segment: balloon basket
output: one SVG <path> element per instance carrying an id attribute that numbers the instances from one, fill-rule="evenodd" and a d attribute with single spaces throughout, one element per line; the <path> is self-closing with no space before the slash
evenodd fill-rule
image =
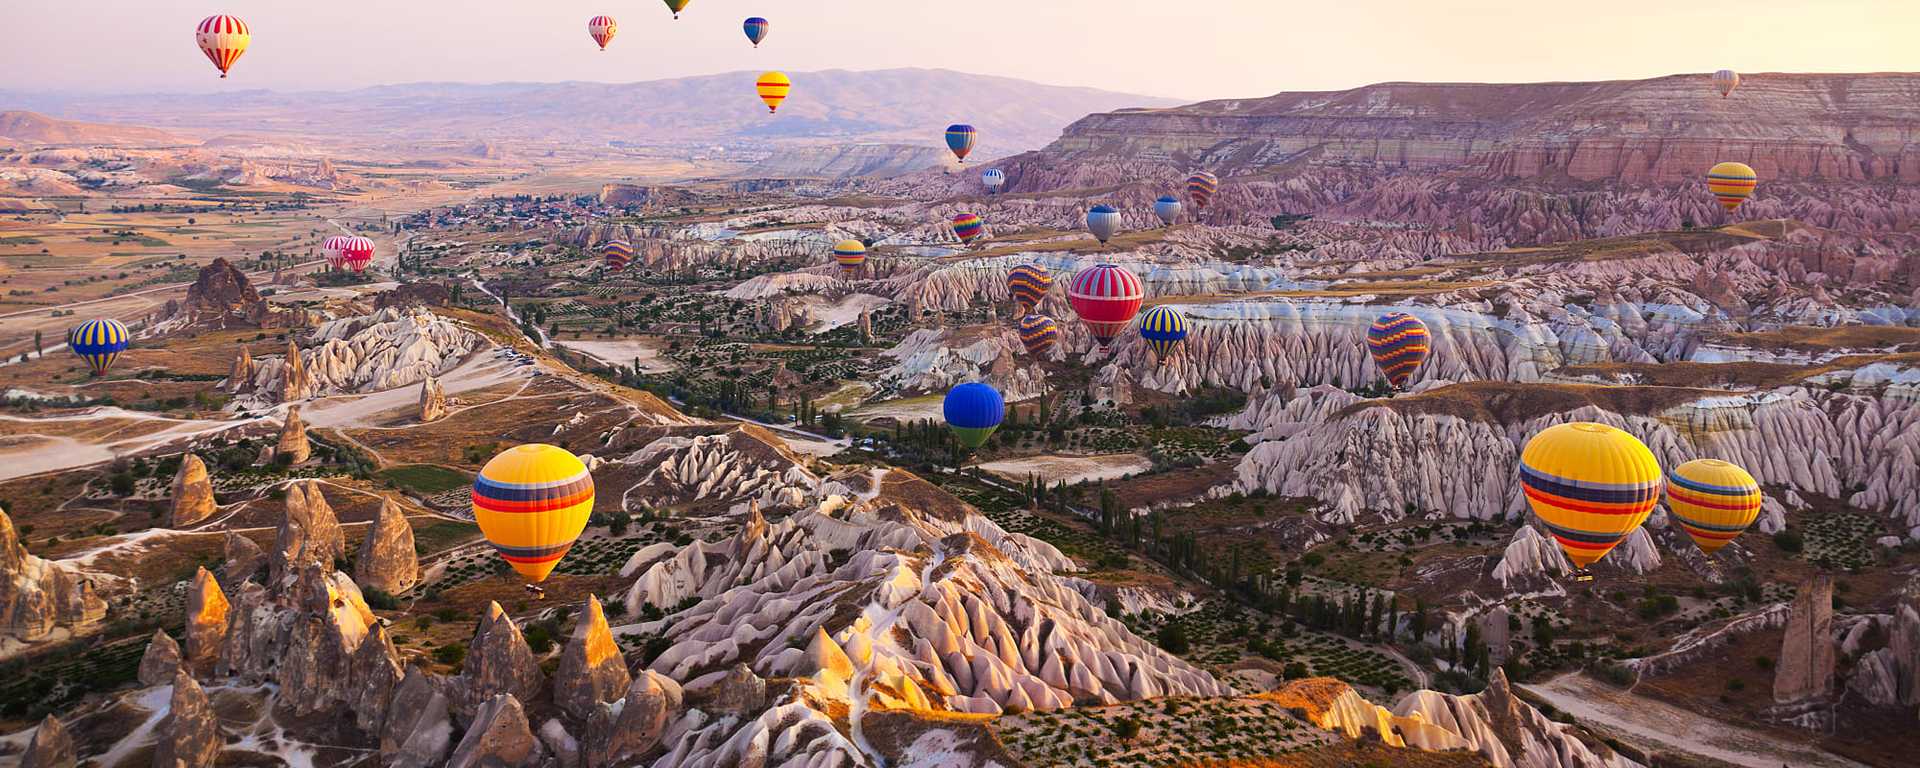
<path id="1" fill-rule="evenodd" d="M 546 596 L 545 588 L 532 584 L 525 584 L 524 588 L 535 600 L 543 600 Z"/>
<path id="2" fill-rule="evenodd" d="M 1591 571 L 1585 568 L 1581 568 L 1574 571 L 1570 576 L 1570 580 L 1577 583 L 1589 583 L 1594 581 L 1594 576 Z"/>

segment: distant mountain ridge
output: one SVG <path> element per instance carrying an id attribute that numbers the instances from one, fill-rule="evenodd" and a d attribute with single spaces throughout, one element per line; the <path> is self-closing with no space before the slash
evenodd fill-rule
<path id="1" fill-rule="evenodd" d="M 84 122 L 54 118 L 36 112 L 15 110 L 0 112 L 0 140 L 32 145 L 159 146 L 187 144 L 192 142 L 161 130 L 131 125 Z"/>
<path id="2" fill-rule="evenodd" d="M 1068 124 L 1084 115 L 1127 107 L 1171 107 L 1175 100 L 940 70 L 896 70 L 793 72 L 794 90 L 777 115 L 769 115 L 752 88 L 757 71 L 618 84 L 572 82 L 479 84 L 422 83 L 374 87 L 344 92 L 281 93 L 253 90 L 212 95 L 87 97 L 52 94 L 0 94 L 0 98 L 79 118 L 134 123 L 200 133 L 242 131 L 405 141 L 484 138 L 493 141 L 691 144 L 800 139 L 878 141 L 938 145 L 946 125 L 963 121 L 980 127 L 979 155 L 1002 155 L 1045 146 Z"/>

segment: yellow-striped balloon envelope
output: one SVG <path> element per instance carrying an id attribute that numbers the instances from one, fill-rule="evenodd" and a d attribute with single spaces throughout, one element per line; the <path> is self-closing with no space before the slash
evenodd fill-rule
<path id="1" fill-rule="evenodd" d="M 498 454 L 484 466 L 472 489 L 472 509 L 485 538 L 517 572 L 532 584 L 546 579 L 583 531 L 594 505 L 594 484 L 586 465 L 566 449 L 544 444 L 524 444 Z"/>
<path id="2" fill-rule="evenodd" d="M 1741 467 L 1716 459 L 1697 459 L 1677 466 L 1667 475 L 1666 496 L 1671 515 L 1705 553 L 1712 554 L 1745 531 L 1757 518 L 1763 502 L 1757 481 Z"/>
<path id="3" fill-rule="evenodd" d="M 1757 185 L 1757 174 L 1750 166 L 1737 162 L 1721 162 L 1710 168 L 1707 177 L 1709 189 L 1723 208 L 1729 212 L 1733 211 L 1752 195 Z"/>
<path id="4" fill-rule="evenodd" d="M 785 73 L 777 71 L 769 71 L 761 74 L 756 82 L 756 88 L 759 96 L 769 108 L 770 113 L 777 112 L 777 109 L 788 95 L 792 86 L 791 80 Z"/>
<path id="5" fill-rule="evenodd" d="M 1603 557 L 1648 517 L 1660 494 L 1663 478 L 1657 461 L 1644 444 L 1630 434 L 1610 426 L 1588 422 L 1574 422 L 1551 427 L 1533 436 L 1521 453 L 1520 479 L 1532 509 L 1576 567 L 1583 569 Z"/>

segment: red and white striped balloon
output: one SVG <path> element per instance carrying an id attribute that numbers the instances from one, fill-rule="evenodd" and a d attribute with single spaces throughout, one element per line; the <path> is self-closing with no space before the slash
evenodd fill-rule
<path id="1" fill-rule="evenodd" d="M 589 20 L 587 27 L 591 37 L 603 51 L 616 34 L 618 25 L 614 18 L 604 15 L 598 15 Z"/>
<path id="2" fill-rule="evenodd" d="M 330 269 L 337 270 L 344 266 L 344 256 L 346 247 L 350 238 L 345 235 L 333 235 L 324 240 L 321 247 L 322 253 Z"/>
<path id="3" fill-rule="evenodd" d="M 373 259 L 375 248 L 374 242 L 364 236 L 351 236 L 346 238 L 346 242 L 342 249 L 342 263 L 356 273 L 364 272 Z"/>
<path id="4" fill-rule="evenodd" d="M 1080 270 L 1069 285 L 1069 302 L 1103 350 L 1124 331 L 1137 314 L 1142 304 L 1144 293 L 1142 285 L 1135 275 L 1123 267 L 1111 264 L 1100 264 Z"/>
<path id="5" fill-rule="evenodd" d="M 198 46 L 219 71 L 223 80 L 234 63 L 246 50 L 250 43 L 250 31 L 246 23 L 235 16 L 221 14 L 205 18 L 197 28 L 196 39 Z"/>

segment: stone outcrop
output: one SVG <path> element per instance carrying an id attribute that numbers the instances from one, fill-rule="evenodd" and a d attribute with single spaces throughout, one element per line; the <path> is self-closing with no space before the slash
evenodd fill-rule
<path id="1" fill-rule="evenodd" d="M 234 393 L 239 393 L 250 389 L 252 385 L 256 367 L 255 363 L 247 347 L 242 346 L 239 354 L 233 362 L 228 379 L 225 384 L 227 391 Z"/>
<path id="2" fill-rule="evenodd" d="M 1595 752 L 1567 726 L 1553 721 L 1515 695 L 1503 670 L 1496 667 L 1485 688 L 1481 693 L 1459 696 L 1427 690 L 1416 691 L 1401 700 L 1392 710 L 1400 717 L 1416 718 L 1457 738 L 1464 745 L 1425 743 L 1408 735 L 1407 745 L 1427 749 L 1463 748 L 1480 753 L 1496 768 L 1621 768 L 1638 764 L 1611 753 Z"/>
<path id="3" fill-rule="evenodd" d="M 223 742 L 218 718 L 200 685 L 183 670 L 174 677 L 168 712 L 154 729 L 157 738 L 152 765 L 156 768 L 212 768 Z"/>
<path id="4" fill-rule="evenodd" d="M 1852 675 L 1847 684 L 1847 692 L 1872 706 L 1909 709 L 1920 704 L 1920 611 L 1913 603 L 1902 601 L 1886 619 L 1890 625 L 1887 646 L 1864 653 L 1855 661 Z"/>
<path id="5" fill-rule="evenodd" d="M 258 359 L 251 394 L 235 400 L 242 405 L 258 407 L 332 394 L 381 391 L 416 385 L 428 377 L 445 375 L 477 351 L 492 345 L 483 335 L 422 307 L 388 307 L 367 315 L 356 315 L 328 321 L 314 328 L 307 337 L 308 349 L 302 351 L 290 340 L 287 355 Z"/>
<path id="6" fill-rule="evenodd" d="M 434 768 L 441 765 L 452 742 L 453 730 L 449 700 L 434 679 L 417 667 L 409 667 L 404 678 L 397 688 L 386 710 L 383 727 L 380 732 L 379 749 L 382 764 L 394 768 Z"/>
<path id="7" fill-rule="evenodd" d="M 516 768 L 536 765 L 543 756 L 543 747 L 535 737 L 520 701 L 513 694 L 495 694 L 480 705 L 470 725 L 447 763 L 447 768 Z"/>
<path id="8" fill-rule="evenodd" d="M 659 745 L 668 725 L 678 719 L 684 710 L 682 689 L 675 681 L 651 670 L 643 670 L 634 678 L 617 706 L 601 705 L 589 716 L 582 747 L 583 762 L 587 768 L 602 768 L 628 764 L 633 759 L 646 754 Z"/>
<path id="9" fill-rule="evenodd" d="M 74 768 L 77 764 L 77 751 L 71 735 L 56 716 L 49 714 L 39 724 L 21 758 L 20 768 Z"/>
<path id="10" fill-rule="evenodd" d="M 138 668 L 137 679 L 141 685 L 149 687 L 170 684 L 177 672 L 182 669 L 183 662 L 181 649 L 177 642 L 163 630 L 156 630 L 144 652 Z"/>
<path id="11" fill-rule="evenodd" d="M 245 274 L 224 258 L 216 258 L 200 270 L 194 283 L 189 286 L 186 299 L 178 308 L 190 322 L 219 328 L 238 327 L 287 327 L 286 314 L 277 311 L 261 298 Z"/>
<path id="12" fill-rule="evenodd" d="M 428 376 L 422 382 L 419 400 L 419 421 L 423 423 L 433 422 L 445 417 L 447 413 L 447 405 L 445 392 L 436 377 Z"/>
<path id="13" fill-rule="evenodd" d="M 308 439 L 306 426 L 300 414 L 298 405 L 289 407 L 283 426 L 277 441 L 270 454 L 270 460 L 285 464 L 299 464 L 308 461 L 311 456 L 311 445 Z"/>
<path id="14" fill-rule="evenodd" d="M 451 303 L 451 292 L 446 285 L 436 282 L 408 282 L 375 295 L 375 311 L 391 307 L 398 308 L 423 307 L 443 307 Z"/>
<path id="15" fill-rule="evenodd" d="M 689 706 L 711 713 L 723 713 L 742 714 L 760 711 L 766 707 L 768 700 L 767 681 L 757 675 L 746 664 L 736 664 L 717 678 L 708 678 L 703 685 L 685 691 Z"/>
<path id="16" fill-rule="evenodd" d="M 268 563 L 267 555 L 252 539 L 230 530 L 226 533 L 224 541 L 224 561 L 221 567 L 221 584 L 228 589 L 233 589 L 243 582 L 260 576 L 261 569 Z"/>
<path id="17" fill-rule="evenodd" d="M 187 595 L 185 637 L 183 660 L 187 668 L 197 675 L 211 671 L 220 657 L 220 650 L 229 626 L 230 603 L 216 579 L 202 566 L 197 570 Z"/>
<path id="18" fill-rule="evenodd" d="M 420 581 L 420 567 L 412 528 L 400 506 L 390 498 L 383 498 L 380 509 L 362 541 L 354 566 L 354 578 L 363 588 L 374 588 L 395 596 L 411 589 Z"/>
<path id="19" fill-rule="evenodd" d="M 336 561 L 345 558 L 344 536 L 336 516 L 325 498 L 317 481 L 294 481 L 287 486 L 285 502 L 285 515 L 277 529 L 275 547 L 269 552 L 270 580 L 279 585 L 307 565 L 317 565 L 331 572 Z"/>
<path id="20" fill-rule="evenodd" d="M 0 633 L 29 641 L 45 640 L 59 628 L 78 629 L 93 626 L 106 616 L 107 604 L 97 593 L 91 575 L 70 566 L 31 555 L 22 543 L 10 517 L 0 509 Z"/>
<path id="21" fill-rule="evenodd" d="M 196 454 L 188 453 L 182 456 L 180 466 L 172 485 L 170 526 L 176 528 L 191 526 L 208 519 L 218 510 L 208 470 L 205 464 Z"/>
<path id="22" fill-rule="evenodd" d="M 586 720 L 603 704 L 614 702 L 624 695 L 631 681 L 624 656 L 615 642 L 600 602 L 595 596 L 589 595 L 582 607 L 571 639 L 563 651 L 553 679 L 553 698 L 562 710 L 576 718 Z"/>
<path id="23" fill-rule="evenodd" d="M 354 652 L 348 664 L 349 689 L 346 703 L 355 716 L 355 725 L 365 734 L 381 734 L 388 715 L 388 706 L 403 681 L 403 671 L 398 652 L 382 625 L 376 623 L 369 628 L 367 635 Z"/>
<path id="24" fill-rule="evenodd" d="M 471 643 L 460 675 L 455 681 L 454 711 L 468 718 L 484 704 L 500 694 L 509 694 L 520 699 L 531 699 L 539 693 L 545 682 L 537 661 L 519 628 L 497 602 L 490 602 Z"/>
<path id="25" fill-rule="evenodd" d="M 279 370 L 279 397 L 282 402 L 299 402 L 314 395 L 314 385 L 298 345 L 294 339 L 289 337 L 287 349 Z"/>
<path id="26" fill-rule="evenodd" d="M 1782 704 L 1823 700 L 1831 695 L 1835 663 L 1835 644 L 1832 608 L 1833 580 L 1830 575 L 1820 574 L 1801 584 L 1792 605 L 1776 666 L 1773 693 L 1774 700 Z"/>

